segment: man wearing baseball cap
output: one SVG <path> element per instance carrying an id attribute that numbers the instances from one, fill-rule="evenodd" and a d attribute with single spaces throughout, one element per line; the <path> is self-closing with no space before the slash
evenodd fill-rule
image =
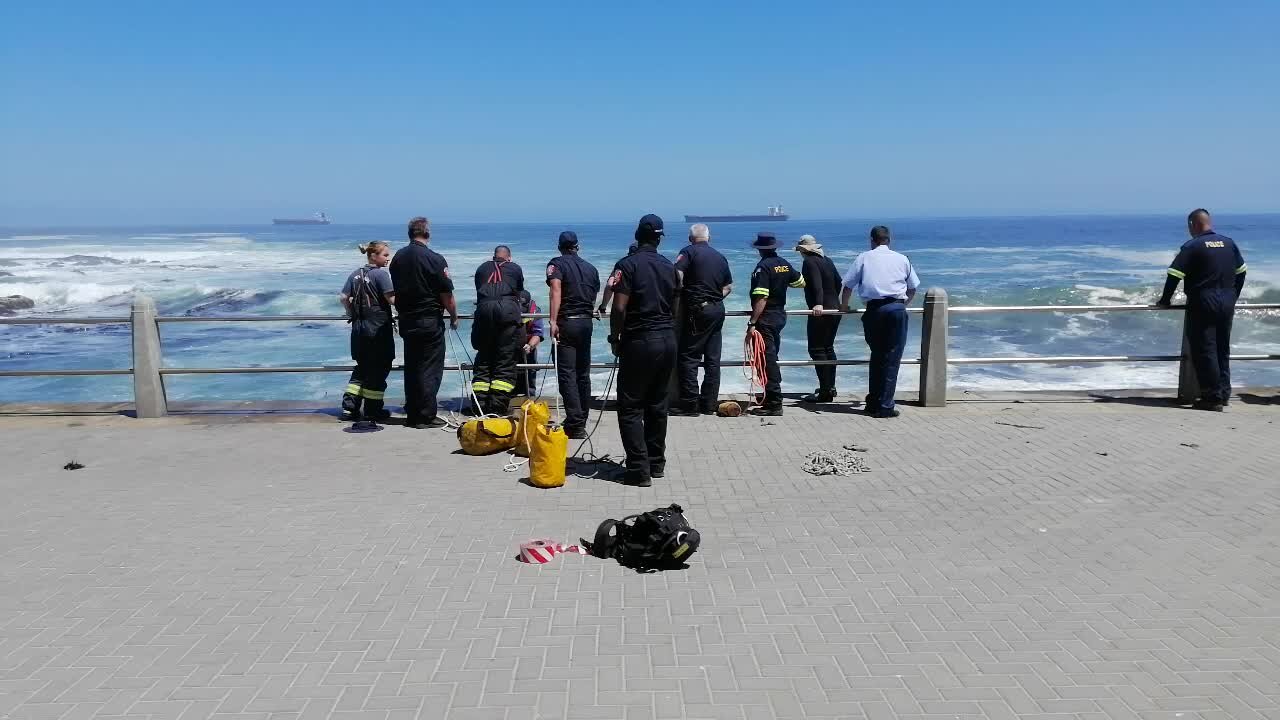
<path id="1" fill-rule="evenodd" d="M 600 286 L 597 268 L 579 256 L 579 239 L 574 231 L 563 231 L 558 238 L 557 245 L 561 255 L 549 261 L 546 268 L 546 279 L 550 294 L 550 330 L 555 343 L 558 389 L 565 406 L 564 430 L 570 439 L 586 438 L 586 427 L 591 396 L 590 370 L 593 327 L 593 308 Z"/>
<path id="2" fill-rule="evenodd" d="M 676 289 L 676 272 L 672 263 L 656 251 L 664 233 L 662 218 L 649 214 L 642 217 L 635 232 L 637 252 L 620 260 L 607 282 L 613 291 L 610 344 L 619 360 L 617 410 L 620 433 L 626 456 L 626 483 L 642 487 L 650 486 L 653 479 L 665 476 L 665 454 L 670 378 L 675 365 L 677 352 L 672 311 Z"/>
<path id="3" fill-rule="evenodd" d="M 778 359 L 781 335 L 786 322 L 786 296 L 788 288 L 805 288 L 805 278 L 787 261 L 777 255 L 778 241 L 772 232 L 760 232 L 751 246 L 759 252 L 761 258 L 751 275 L 750 295 L 752 306 L 752 313 L 748 326 L 748 334 L 754 326 L 763 339 L 766 368 L 766 382 L 764 400 L 762 406 L 753 410 L 753 414 L 767 416 L 779 416 L 783 415 L 781 385 L 781 375 Z"/>

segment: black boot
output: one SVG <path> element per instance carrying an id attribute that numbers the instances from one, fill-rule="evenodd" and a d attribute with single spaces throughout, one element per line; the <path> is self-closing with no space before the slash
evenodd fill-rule
<path id="1" fill-rule="evenodd" d="M 348 393 L 344 393 L 342 400 L 340 420 L 345 421 L 358 421 L 362 419 L 361 410 L 362 397 Z"/>
<path id="2" fill-rule="evenodd" d="M 390 417 L 391 413 L 384 409 L 384 400 L 365 399 L 364 404 L 363 415 L 365 419 L 375 421 L 384 421 Z"/>

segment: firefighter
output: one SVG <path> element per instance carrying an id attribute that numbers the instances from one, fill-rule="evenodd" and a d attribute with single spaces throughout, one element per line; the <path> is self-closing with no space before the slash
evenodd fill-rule
<path id="1" fill-rule="evenodd" d="M 391 309 L 395 299 L 391 277 L 387 269 L 391 256 L 388 243 L 376 241 L 358 247 L 366 257 L 366 264 L 349 275 L 339 297 L 351 327 L 350 339 L 351 355 L 356 364 L 342 399 L 342 419 L 356 421 L 363 419 L 382 420 L 390 416 L 384 408 L 384 396 L 395 353 L 394 334 Z"/>
<path id="2" fill-rule="evenodd" d="M 524 290 L 524 280 L 521 268 L 511 260 L 511 252 L 508 246 L 500 245 L 494 249 L 493 258 L 479 265 L 474 278 L 477 296 L 475 318 L 472 325 L 471 342 L 476 351 L 474 362 L 472 390 L 477 404 L 477 411 L 482 414 L 506 415 L 510 400 L 515 389 L 517 357 L 517 340 L 521 322 L 520 292 Z"/>
<path id="3" fill-rule="evenodd" d="M 546 273 L 550 296 L 550 331 L 556 342 L 554 350 L 556 359 L 558 388 L 565 407 L 564 429 L 569 439 L 582 439 L 587 436 L 586 427 L 591 397 L 591 382 L 590 373 L 593 326 L 592 308 L 600 288 L 600 281 L 597 269 L 579 255 L 579 239 L 574 231 L 565 231 L 559 234 L 557 245 L 561 255 L 548 261 Z"/>
<path id="4" fill-rule="evenodd" d="M 607 282 L 613 293 L 609 342 L 619 361 L 618 394 L 618 420 L 621 438 L 626 454 L 626 483 L 649 488 L 653 479 L 665 476 L 665 456 L 670 378 L 676 362 L 676 343 L 672 310 L 676 291 L 676 273 L 673 263 L 656 251 L 664 232 L 662 218 L 651 214 L 640 219 L 635 235 L 638 251 L 620 261 Z"/>

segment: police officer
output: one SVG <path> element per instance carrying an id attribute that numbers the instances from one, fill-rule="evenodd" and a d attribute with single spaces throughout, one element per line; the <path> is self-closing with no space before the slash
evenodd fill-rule
<path id="1" fill-rule="evenodd" d="M 458 315 L 453 292 L 454 288 L 445 258 L 427 248 L 430 238 L 429 221 L 424 217 L 415 217 L 408 224 L 409 245 L 399 250 L 391 261 L 390 272 L 396 292 L 395 300 L 400 334 L 404 342 L 404 359 L 406 427 L 418 429 L 444 427 L 447 423 L 437 416 L 437 397 L 443 373 L 445 350 L 445 331 L 442 312 L 449 311 L 451 328 L 457 329 Z"/>
<path id="2" fill-rule="evenodd" d="M 852 293 L 856 291 L 867 309 L 862 316 L 864 335 L 870 351 L 868 394 L 865 403 L 865 413 L 877 418 L 899 417 L 894 398 L 901 359 L 904 350 L 908 325 L 906 306 L 914 297 L 920 281 L 907 257 L 890 249 L 891 235 L 887 226 L 875 226 L 870 233 L 871 251 L 860 253 L 842 279 L 841 308 L 847 312 Z"/>
<path id="3" fill-rule="evenodd" d="M 477 296 L 475 318 L 472 326 L 471 341 L 475 351 L 472 389 L 481 413 L 502 415 L 507 412 L 511 395 L 515 389 L 517 357 L 517 340 L 521 322 L 520 292 L 524 290 L 524 279 L 521 267 L 512 261 L 509 247 L 500 245 L 495 248 L 492 259 L 481 264 L 477 269 L 474 278 Z"/>
<path id="4" fill-rule="evenodd" d="M 538 354 L 537 349 L 545 337 L 545 324 L 543 318 L 529 318 L 524 321 L 517 336 L 517 357 L 523 364 L 538 364 Z M 537 369 L 519 369 L 516 376 L 515 395 L 530 397 L 530 392 L 537 384 Z M 528 291 L 524 290 L 520 294 L 521 313 L 532 315 L 539 313 L 540 309 Z"/>
<path id="5" fill-rule="evenodd" d="M 558 249 L 562 254 L 548 262 L 546 273 L 550 294 L 551 332 L 557 343 L 555 348 L 559 391 L 565 406 L 566 418 L 563 428 L 570 439 L 586 438 L 586 426 L 591 396 L 590 370 L 593 327 L 592 309 L 600 289 L 600 281 L 597 269 L 579 256 L 579 242 L 575 231 L 563 231 L 558 238 Z"/>
<path id="6" fill-rule="evenodd" d="M 810 358 L 815 361 L 837 360 L 834 344 L 842 316 L 838 314 L 840 299 L 841 277 L 832 260 L 826 256 L 822 247 L 813 236 L 805 234 L 794 248 L 803 256 L 801 272 L 805 280 L 804 288 L 806 303 L 813 314 L 807 319 L 807 341 Z M 818 381 L 818 387 L 813 394 L 804 397 L 801 402 L 812 403 L 830 403 L 836 398 L 836 365 L 816 365 L 815 370 Z"/>
<path id="7" fill-rule="evenodd" d="M 684 316 L 678 344 L 679 402 L 670 415 L 690 416 L 715 413 L 719 391 L 722 332 L 725 316 L 723 300 L 731 291 L 732 277 L 728 261 L 710 245 L 710 232 L 707 225 L 700 223 L 690 227 L 689 244 L 681 250 L 674 264 L 680 289 Z M 697 378 L 699 365 L 705 369 L 700 393 Z"/>
<path id="8" fill-rule="evenodd" d="M 610 344 L 619 361 L 618 396 L 618 420 L 621 438 L 626 454 L 626 482 L 648 488 L 652 478 L 662 478 L 665 473 L 665 451 L 670 377 L 676 363 L 676 344 L 672 311 L 676 289 L 676 273 L 672 263 L 656 251 L 664 232 L 662 218 L 649 213 L 640 219 L 635 234 L 637 252 L 621 260 L 607 282 L 613 291 Z"/>
<path id="9" fill-rule="evenodd" d="M 1247 267 L 1239 248 L 1231 238 L 1214 232 L 1210 212 L 1198 208 L 1188 216 L 1188 228 L 1191 238 L 1183 244 L 1168 270 L 1166 283 L 1158 305 L 1168 306 L 1180 281 L 1184 283 L 1187 300 L 1185 321 L 1192 362 L 1200 389 L 1200 396 L 1194 406 L 1198 409 L 1222 412 L 1228 403 L 1231 391 L 1229 362 L 1231 329 L 1236 302 L 1244 286 Z"/>
<path id="10" fill-rule="evenodd" d="M 395 354 L 395 345 L 391 309 L 395 297 L 391 277 L 386 268 L 391 258 L 387 242 L 377 241 L 358 246 L 368 262 L 348 277 L 340 295 L 351 329 L 350 340 L 351 354 L 356 363 L 342 399 L 342 420 L 381 420 L 390 416 L 384 407 L 385 390 Z"/>
<path id="11" fill-rule="evenodd" d="M 766 367 L 766 381 L 764 401 L 762 406 L 753 410 L 753 414 L 767 416 L 779 416 L 783 415 L 781 387 L 781 374 L 778 362 L 781 334 L 786 322 L 785 306 L 788 287 L 805 288 L 805 281 L 802 275 L 786 260 L 777 255 L 778 241 L 772 232 L 759 232 L 753 244 L 761 258 L 752 272 L 750 293 L 752 310 L 747 333 L 754 327 L 763 338 Z"/>

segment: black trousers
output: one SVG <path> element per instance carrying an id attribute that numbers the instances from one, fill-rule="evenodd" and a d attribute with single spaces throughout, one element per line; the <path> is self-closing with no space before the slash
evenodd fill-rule
<path id="1" fill-rule="evenodd" d="M 670 377 L 676 362 L 676 342 L 674 330 L 631 333 L 623 337 L 620 348 L 617 407 L 621 439 L 626 455 L 627 474 L 634 478 L 648 477 L 653 469 L 665 468 L 665 454 Z"/>
<path id="2" fill-rule="evenodd" d="M 476 353 L 474 360 L 472 390 L 482 404 L 490 405 L 488 411 L 501 412 L 506 410 L 505 403 L 515 391 L 516 371 L 520 346 L 516 344 L 521 327 L 517 316 L 513 321 L 504 313 L 497 311 L 486 312 L 486 302 L 477 309 L 476 318 L 472 325 L 471 340 Z"/>
<path id="3" fill-rule="evenodd" d="M 718 399 L 720 383 L 720 366 L 722 346 L 722 332 L 726 310 L 721 302 L 712 302 L 688 311 L 680 334 L 677 371 L 679 377 L 680 407 L 690 410 L 703 410 L 714 409 Z M 704 371 L 701 389 L 698 384 L 698 367 Z"/>
<path id="4" fill-rule="evenodd" d="M 558 322 L 559 336 L 556 348 L 557 376 L 559 392 L 565 407 L 566 419 L 564 425 L 566 429 L 582 429 L 586 426 L 591 398 L 591 384 L 590 373 L 593 324 L 591 318 L 572 318 Z"/>
<path id="5" fill-rule="evenodd" d="M 443 318 L 435 315 L 403 316 L 399 318 L 400 334 L 404 342 L 405 412 L 409 421 L 433 419 L 437 414 L 437 399 L 443 373 L 445 354 L 445 327 Z"/>
<path id="6" fill-rule="evenodd" d="M 1201 292 L 1195 299 L 1189 298 L 1185 317 L 1192 362 L 1200 389 L 1200 399 L 1211 402 L 1227 402 L 1231 393 L 1230 368 L 1230 340 L 1236 297 L 1233 289 Z"/>
<path id="7" fill-rule="evenodd" d="M 905 346 L 908 324 L 908 317 L 905 304 L 901 302 L 883 303 L 873 301 L 867 304 L 867 309 L 862 318 L 865 339 L 870 349 L 869 382 L 867 411 L 875 413 L 893 410 L 895 405 L 894 398 L 901 360 Z"/>
<path id="8" fill-rule="evenodd" d="M 366 410 L 374 411 L 382 409 L 388 377 L 391 370 L 395 353 L 394 331 L 389 321 L 379 326 L 373 328 L 359 321 L 354 324 L 351 333 L 351 355 L 356 364 L 351 374 L 345 395 L 364 399 Z M 358 401 L 354 401 L 355 408 L 359 406 Z"/>
<path id="9" fill-rule="evenodd" d="M 780 313 L 775 316 L 762 316 L 756 327 L 764 341 L 766 368 L 766 382 L 763 406 L 769 408 L 777 408 L 782 406 L 782 386 L 781 371 L 778 363 L 781 334 L 786 322 L 786 316 Z"/>
<path id="10" fill-rule="evenodd" d="M 807 333 L 808 352 L 811 360 L 837 360 L 834 345 L 841 319 L 841 315 L 824 315 L 808 317 Z M 819 392 L 834 392 L 836 385 L 836 365 L 815 366 Z"/>

